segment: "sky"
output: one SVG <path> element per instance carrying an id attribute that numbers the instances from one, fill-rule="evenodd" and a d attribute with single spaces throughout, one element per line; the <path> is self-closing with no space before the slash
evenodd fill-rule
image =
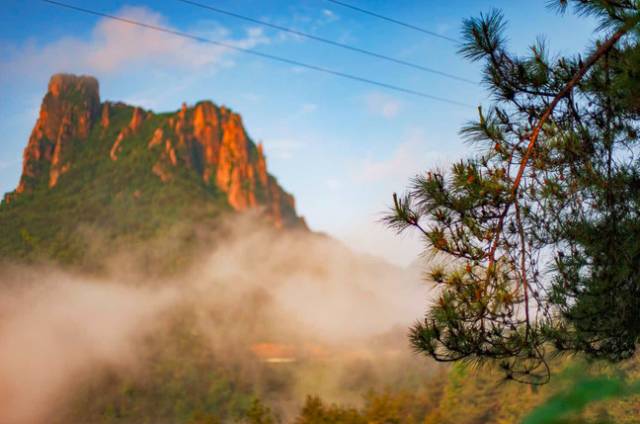
<path id="1" fill-rule="evenodd" d="M 357 251 L 382 257 L 401 266 L 415 261 L 424 246 L 416 235 L 397 235 L 379 222 L 395 193 L 404 191 L 411 177 L 435 167 L 444 167 L 469 153 L 469 147 L 458 134 L 460 127 L 477 116 L 476 106 L 490 102 L 485 88 L 479 83 L 481 66 L 459 57 L 455 43 L 369 16 L 326 0 L 197 0 L 218 8 L 421 65 L 468 79 L 468 83 L 355 53 L 172 0 L 143 1 L 139 0 L 61 1 L 281 57 L 450 99 L 468 106 L 437 101 L 270 60 L 53 6 L 40 0 L 3 0 L 0 18 L 0 194 L 15 189 L 20 176 L 22 153 L 37 117 L 50 75 L 61 71 L 98 77 L 102 100 L 123 101 L 156 111 L 175 111 L 184 102 L 190 105 L 206 98 L 240 113 L 250 137 L 264 144 L 268 168 L 286 190 L 294 194 L 299 212 L 313 230 L 328 233 Z M 462 20 L 496 9 L 502 10 L 509 23 L 507 33 L 511 50 L 523 54 L 538 36 L 545 36 L 555 54 L 572 54 L 585 51 L 594 37 L 595 22 L 569 14 L 561 16 L 545 7 L 545 0 L 413 0 L 344 0 L 352 5 L 433 31 L 447 37 L 459 39 Z"/>

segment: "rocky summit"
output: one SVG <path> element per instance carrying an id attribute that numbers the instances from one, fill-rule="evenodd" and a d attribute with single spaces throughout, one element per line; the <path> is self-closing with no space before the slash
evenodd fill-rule
<path id="1" fill-rule="evenodd" d="M 184 103 L 179 111 L 160 115 L 121 103 L 101 102 L 98 82 L 94 77 L 57 74 L 52 77 L 40 109 L 40 114 L 24 152 L 23 173 L 16 191 L 5 196 L 8 201 L 40 184 L 53 188 L 59 183 L 61 177 L 75 165 L 70 158 L 74 140 L 87 141 L 92 130 L 104 132 L 115 129 L 116 138 L 101 141 L 110 143 L 108 159 L 116 163 L 126 152 L 129 139 L 142 132 L 143 127 L 153 128 L 145 147 L 156 154 L 157 159 L 148 171 L 164 182 L 170 181 L 181 167 L 200 176 L 203 183 L 221 190 L 232 208 L 239 211 L 251 208 L 263 207 L 278 227 L 303 224 L 296 214 L 293 196 L 282 189 L 274 177 L 268 173 L 262 144 L 256 145 L 247 134 L 240 115 L 223 106 L 219 107 L 209 101 L 203 101 L 190 108 Z M 130 116 L 126 125 L 112 120 L 115 114 Z"/>
<path id="2" fill-rule="evenodd" d="M 101 101 L 98 82 L 94 77 L 58 74 L 51 78 L 36 122 L 24 152 L 22 176 L 16 189 L 5 195 L 0 211 L 0 219 L 13 225 L 3 225 L 4 246 L 0 245 L 0 254 L 32 249 L 34 243 L 55 250 L 51 245 L 69 238 L 66 233 L 72 225 L 87 224 L 115 234 L 156 232 L 163 225 L 214 216 L 221 212 L 254 210 L 275 228 L 306 228 L 305 220 L 297 215 L 293 196 L 285 191 L 268 171 L 263 145 L 254 143 L 245 130 L 240 115 L 223 106 L 218 106 L 210 101 L 202 101 L 193 106 L 184 105 L 175 112 L 157 113 L 119 102 Z"/>

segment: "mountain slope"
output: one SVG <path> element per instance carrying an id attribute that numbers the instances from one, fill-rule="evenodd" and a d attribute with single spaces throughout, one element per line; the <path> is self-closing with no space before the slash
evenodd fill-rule
<path id="1" fill-rule="evenodd" d="M 59 74 L 52 77 L 41 107 L 40 114 L 24 152 L 23 172 L 17 190 L 6 195 L 0 209 L 0 257 L 45 258 L 70 262 L 86 254 L 88 246 L 82 231 L 98 231 L 103 239 L 141 240 L 154 237 L 179 224 L 194 225 L 215 220 L 222 214 L 251 210 L 260 211 L 267 222 L 278 228 L 306 228 L 304 220 L 296 215 L 293 197 L 282 189 L 266 168 L 266 160 L 261 146 L 254 143 L 246 133 L 239 115 L 205 100 L 190 108 L 185 105 L 177 112 L 158 114 L 125 104 L 100 101 L 98 83 L 93 77 Z"/>

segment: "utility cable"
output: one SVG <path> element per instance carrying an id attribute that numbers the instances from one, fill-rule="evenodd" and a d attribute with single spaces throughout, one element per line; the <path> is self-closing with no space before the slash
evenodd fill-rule
<path id="1" fill-rule="evenodd" d="M 372 51 L 311 34 L 272 23 L 266 21 L 253 18 L 237 13 L 192 0 L 177 0 L 177 1 L 214 12 L 220 14 L 228 16 L 292 34 L 319 42 L 373 57 L 390 62 L 402 65 L 423 71 L 478 86 L 477 82 L 449 73 L 401 59 L 378 53 Z"/>
<path id="2" fill-rule="evenodd" d="M 113 15 L 53 0 L 41 0 L 44 2 L 60 7 L 129 24 L 201 42 L 219 46 L 238 51 L 255 56 L 312 70 L 384 88 L 395 91 L 413 95 L 420 97 L 464 107 L 474 107 L 469 104 L 419 91 L 362 77 L 355 75 L 342 72 L 274 55 L 236 46 L 232 44 L 226 43 L 163 27 Z"/>

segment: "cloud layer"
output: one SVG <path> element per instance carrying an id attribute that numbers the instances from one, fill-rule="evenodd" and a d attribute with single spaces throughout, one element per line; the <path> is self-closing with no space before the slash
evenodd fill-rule
<path id="1" fill-rule="evenodd" d="M 103 17 L 98 22 L 87 40 L 71 36 L 62 38 L 43 45 L 31 42 L 16 49 L 9 59 L 0 69 L 10 74 L 48 74 L 64 71 L 93 73 L 103 75 L 129 68 L 178 69 L 190 70 L 207 68 L 214 69 L 221 66 L 229 66 L 233 63 L 227 56 L 230 50 L 224 47 L 200 42 L 186 38 L 108 19 Z M 228 30 L 212 21 L 205 21 L 198 24 L 197 28 L 187 31 L 212 40 L 219 41 L 243 48 L 250 48 L 270 42 L 260 28 L 249 28 L 242 38 L 232 38 Z M 142 7 L 124 7 L 114 15 L 151 25 L 163 27 L 179 31 L 168 23 L 166 18 L 161 14 Z"/>
<path id="2" fill-rule="evenodd" d="M 409 354 L 403 335 L 407 325 L 420 316 L 428 295 L 415 270 L 401 270 L 379 261 L 355 255 L 333 240 L 317 235 L 276 233 L 257 226 L 255 216 L 249 215 L 229 223 L 232 232 L 216 250 L 205 250 L 190 270 L 160 280 L 139 274 L 135 265 L 142 262 L 133 251 L 119 252 L 110 263 L 114 270 L 99 279 L 48 268 L 2 267 L 0 278 L 0 422 L 22 424 L 41 422 L 48 416 L 51 422 L 65 410 L 65 405 L 90 377 L 98 375 L 101 370 L 112 369 L 132 374 L 152 365 L 144 362 L 144 340 L 147 335 L 160 334 L 168 327 L 175 311 L 185 307 L 199 318 L 189 331 L 203 336 L 212 350 L 231 364 L 245 357 L 252 368 L 258 359 L 252 353 L 252 347 L 283 343 L 297 351 L 292 359 L 301 361 L 322 360 L 324 380 L 307 389 L 323 395 L 345 394 L 340 382 L 353 358 L 378 365 L 387 355 Z M 288 383 L 295 390 L 274 401 L 289 404 L 303 401 L 309 376 L 293 368 Z M 387 345 L 377 338 L 391 333 L 400 335 L 400 342 Z M 164 241 L 147 246 L 149 251 L 162 251 Z M 306 358 L 305 347 L 314 346 L 314 358 Z M 408 356 L 403 356 L 398 364 L 406 363 Z"/>

